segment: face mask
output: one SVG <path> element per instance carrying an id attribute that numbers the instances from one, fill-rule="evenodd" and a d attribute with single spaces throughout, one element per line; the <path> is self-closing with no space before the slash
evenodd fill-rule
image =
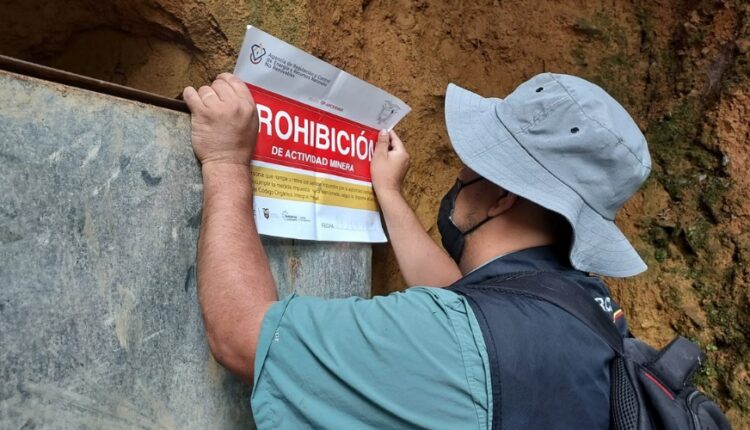
<path id="1" fill-rule="evenodd" d="M 488 217 L 466 231 L 461 231 L 455 224 L 452 217 L 455 206 L 456 200 L 461 189 L 476 183 L 484 178 L 481 177 L 465 182 L 457 180 L 455 184 L 442 199 L 439 209 L 437 223 L 439 231 L 441 235 L 443 246 L 454 261 L 459 265 L 463 251 L 466 237 L 491 219 L 493 217 Z"/>

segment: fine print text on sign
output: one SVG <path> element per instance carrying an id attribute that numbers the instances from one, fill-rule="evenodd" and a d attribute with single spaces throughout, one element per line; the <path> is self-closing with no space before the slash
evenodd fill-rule
<path id="1" fill-rule="evenodd" d="M 379 129 L 391 129 L 411 110 L 404 102 L 388 93 L 298 49 L 252 26 L 248 27 L 234 73 L 247 84 L 256 102 L 260 125 L 258 140 L 252 167 L 255 194 L 254 215 L 259 233 L 290 238 L 327 241 L 386 242 L 370 178 L 370 163 Z"/>

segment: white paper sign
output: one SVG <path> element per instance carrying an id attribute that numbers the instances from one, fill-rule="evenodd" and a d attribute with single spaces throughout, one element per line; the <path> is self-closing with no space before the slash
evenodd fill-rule
<path id="1" fill-rule="evenodd" d="M 254 214 L 259 233 L 283 237 L 323 241 L 386 242 L 370 178 L 370 164 L 379 129 L 392 129 L 411 109 L 398 98 L 256 28 L 248 26 L 234 73 L 247 84 L 256 102 L 260 123 L 259 135 L 252 168 L 254 185 Z"/>

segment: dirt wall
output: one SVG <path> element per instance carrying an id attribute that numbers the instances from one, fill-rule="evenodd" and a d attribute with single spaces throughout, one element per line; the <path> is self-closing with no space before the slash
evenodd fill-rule
<path id="1" fill-rule="evenodd" d="M 744 1 L 659 0 L 655 1 L 441 1 L 399 0 L 290 1 L 248 0 L 244 3 L 215 0 L 111 1 L 106 6 L 92 0 L 51 2 L 32 1 L 0 7 L 0 52 L 172 96 L 187 84 L 202 84 L 219 72 L 232 69 L 246 23 L 252 23 L 398 95 L 414 109 L 398 128 L 412 155 L 412 168 L 403 190 L 425 228 L 438 240 L 435 218 L 438 201 L 454 179 L 459 164 L 450 147 L 443 121 L 444 89 L 452 81 L 484 95 L 502 97 L 526 79 L 543 70 L 576 74 L 600 84 L 629 109 L 649 139 L 655 169 L 640 194 L 625 206 L 617 221 L 650 266 L 648 273 L 628 280 L 610 281 L 615 294 L 622 303 L 635 333 L 661 346 L 679 332 L 700 342 L 710 357 L 700 376 L 701 385 L 722 402 L 738 428 L 749 427 L 750 417 L 749 283 L 750 235 L 750 178 L 748 172 L 750 127 L 747 120 L 750 98 L 750 6 Z M 376 295 L 405 288 L 391 251 L 386 245 L 375 247 L 373 282 Z"/>
<path id="2" fill-rule="evenodd" d="M 459 163 L 450 148 L 443 120 L 443 95 L 447 82 L 454 82 L 485 95 L 502 97 L 535 73 L 550 71 L 577 74 L 600 84 L 625 105 L 647 135 L 656 166 L 643 191 L 622 210 L 617 221 L 651 267 L 646 274 L 629 280 L 611 280 L 612 289 L 626 310 L 635 333 L 661 346 L 679 333 L 691 337 L 708 350 L 708 362 L 699 376 L 701 385 L 722 401 L 738 427 L 746 426 L 750 406 L 748 333 L 750 328 L 748 276 L 748 167 L 748 54 L 750 42 L 748 5 L 740 2 L 661 1 L 657 2 L 510 1 L 464 2 L 402 1 L 387 2 L 325 1 L 310 9 L 317 27 L 310 34 L 308 48 L 321 57 L 394 92 L 415 109 L 398 128 L 412 155 L 413 163 L 404 191 L 426 229 L 438 241 L 435 217 L 439 199 L 452 182 Z M 394 257 L 387 245 L 375 249 L 374 282 L 377 294 L 404 288 Z"/>

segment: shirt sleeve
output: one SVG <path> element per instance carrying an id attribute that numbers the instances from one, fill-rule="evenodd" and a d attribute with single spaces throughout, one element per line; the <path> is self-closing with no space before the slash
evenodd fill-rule
<path id="1" fill-rule="evenodd" d="M 267 313 L 263 322 L 255 362 L 255 378 L 251 402 L 257 428 L 407 428 L 454 429 L 489 428 L 491 421 L 491 388 L 486 351 L 479 327 L 464 297 L 443 289 L 416 287 L 403 292 L 370 299 L 355 298 L 326 300 L 320 298 L 292 296 L 274 304 Z"/>

